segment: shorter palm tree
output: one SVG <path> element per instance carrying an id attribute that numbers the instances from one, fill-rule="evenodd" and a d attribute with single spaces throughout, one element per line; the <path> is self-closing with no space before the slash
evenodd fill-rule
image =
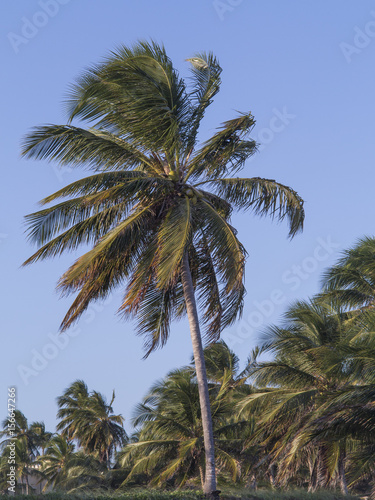
<path id="1" fill-rule="evenodd" d="M 95 391 L 89 392 L 85 382 L 78 380 L 64 391 L 62 396 L 58 398 L 58 418 L 61 419 L 57 426 L 57 430 L 61 432 L 64 437 L 71 439 L 76 440 L 79 446 L 87 453 L 97 457 L 101 462 L 105 463 L 109 466 L 110 461 L 117 447 L 123 446 L 127 440 L 127 436 L 123 426 L 124 418 L 120 415 L 114 415 L 112 405 L 115 398 L 114 391 L 109 405 L 103 395 Z"/>
<path id="2" fill-rule="evenodd" d="M 51 439 L 45 454 L 41 457 L 39 457 L 38 461 L 42 466 L 42 473 L 46 483 L 45 489 L 51 487 L 55 489 L 66 485 L 69 474 L 69 469 L 74 462 L 75 457 L 74 450 L 74 445 L 71 441 L 66 439 L 61 435 L 54 435 Z"/>
<path id="3" fill-rule="evenodd" d="M 0 437 L 6 438 L 1 443 L 1 448 L 3 448 L 10 443 L 13 438 L 24 439 L 27 445 L 29 456 L 34 459 L 38 456 L 39 452 L 38 447 L 41 442 L 40 440 L 41 432 L 45 433 L 45 427 L 43 422 L 35 422 L 30 425 L 25 415 L 19 410 L 14 410 L 14 429 L 12 429 L 12 435 L 10 436 L 8 428 L 9 421 L 7 418 L 3 420 L 2 425 L 3 429 L 0 433 Z"/>
<path id="4" fill-rule="evenodd" d="M 33 422 L 30 426 L 30 430 L 33 434 L 33 441 L 38 451 L 38 455 L 43 455 L 53 435 L 53 433 L 46 431 L 44 422 L 40 421 L 41 422 Z"/>
<path id="5" fill-rule="evenodd" d="M 0 436 L 5 438 L 0 445 L 2 452 L 2 459 L 4 459 L 4 466 L 9 470 L 8 458 L 9 454 L 8 445 L 14 444 L 15 448 L 15 463 L 17 471 L 17 475 L 18 489 L 27 494 L 31 487 L 29 483 L 30 475 L 38 476 L 39 472 L 36 466 L 36 459 L 44 450 L 52 434 L 46 431 L 44 422 L 34 422 L 29 425 L 27 418 L 20 410 L 14 410 L 14 428 L 12 428 L 12 435 L 10 435 L 8 427 L 9 419 L 5 419 L 2 423 L 3 430 L 0 432 Z"/>
<path id="6" fill-rule="evenodd" d="M 326 271 L 323 276 L 323 287 L 325 299 L 329 298 L 350 309 L 355 309 L 375 306 L 375 238 L 367 237 L 358 240 L 354 247 L 344 251 L 341 259 L 333 266 Z"/>
<path id="7" fill-rule="evenodd" d="M 31 474 L 38 475 L 38 471 L 34 469 L 35 462 L 33 458 L 30 454 L 29 447 L 29 443 L 24 435 L 15 441 L 15 459 L 16 473 L 17 483 L 20 488 L 22 492 L 28 495 L 30 491 L 30 487 L 29 480 Z"/>
<path id="8" fill-rule="evenodd" d="M 371 498 L 375 498 L 375 469 L 374 462 L 375 440 L 375 312 L 372 308 L 366 309 L 359 314 L 356 314 L 354 319 L 349 320 L 351 327 L 345 343 L 342 347 L 345 353 L 345 365 L 348 375 L 348 383 L 334 391 L 329 399 L 321 406 L 311 422 L 312 434 L 315 438 L 328 440 L 334 437 L 348 444 L 349 451 L 346 460 L 349 465 L 348 470 L 349 486 L 354 486 L 364 479 L 371 483 L 373 492 Z"/>
<path id="9" fill-rule="evenodd" d="M 147 474 L 151 485 L 164 485 L 168 483 L 181 487 L 189 481 L 195 482 L 200 480 L 203 488 L 204 482 L 204 444 L 202 434 L 202 423 L 197 382 L 191 368 L 172 371 L 165 379 L 155 384 L 141 404 L 136 407 L 133 423 L 140 428 L 137 441 L 126 445 L 118 457 L 121 467 L 132 467 L 124 484 L 129 484 L 138 474 Z M 223 476 L 229 474 L 234 481 L 239 471 L 239 463 L 230 452 L 230 444 L 226 435 L 230 431 L 226 427 L 232 414 L 233 406 L 231 400 L 227 397 L 230 391 L 229 379 L 223 384 L 210 384 L 210 395 L 218 472 Z"/>
<path id="10" fill-rule="evenodd" d="M 57 434 L 51 439 L 45 455 L 39 457 L 38 462 L 42 465 L 41 474 L 42 478 L 45 482 L 44 491 L 50 488 L 57 490 L 72 492 L 100 487 L 105 483 L 107 471 L 105 465 L 93 457 L 82 452 L 75 452 L 73 442 L 65 438 L 61 435 Z"/>
<path id="11" fill-rule="evenodd" d="M 329 437 L 321 435 L 313 435 L 314 422 L 327 401 L 350 381 L 351 365 L 345 347 L 351 335 L 352 323 L 347 321 L 347 315 L 320 300 L 313 300 L 309 302 L 298 302 L 289 308 L 283 327 L 269 327 L 266 333 L 262 352 L 272 352 L 276 358 L 272 361 L 253 363 L 249 373 L 257 388 L 255 392 L 244 398 L 240 405 L 240 410 L 253 410 L 260 416 L 258 428 L 253 438 L 264 445 L 264 453 L 268 458 L 270 466 L 270 479 L 285 485 L 303 468 L 309 470 L 309 485 L 311 490 L 339 482 L 343 492 L 347 491 L 344 465 L 346 452 L 345 440 L 331 433 Z"/>
<path id="12" fill-rule="evenodd" d="M 248 378 L 246 371 L 239 373 L 239 358 L 228 346 L 223 340 L 221 340 L 207 346 L 204 350 L 205 361 L 208 380 L 212 383 L 225 384 L 223 383 L 229 384 L 233 388 L 242 386 Z M 192 366 L 194 366 L 194 360 L 192 360 Z"/>

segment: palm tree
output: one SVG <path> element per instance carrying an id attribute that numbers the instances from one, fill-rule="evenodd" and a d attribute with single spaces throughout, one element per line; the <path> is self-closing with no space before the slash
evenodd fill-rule
<path id="1" fill-rule="evenodd" d="M 214 495 L 216 488 L 214 449 L 210 407 L 196 297 L 202 310 L 202 319 L 208 340 L 217 340 L 223 328 L 233 323 L 242 311 L 245 290 L 243 283 L 245 251 L 230 223 L 232 209 L 251 209 L 258 214 L 289 220 L 291 237 L 302 228 L 304 216 L 303 201 L 293 190 L 272 180 L 255 177 L 240 179 L 233 176 L 256 150 L 256 143 L 248 137 L 256 121 L 249 112 L 224 123 L 219 131 L 198 147 L 197 140 L 199 126 L 207 108 L 219 90 L 221 68 L 213 54 L 199 54 L 189 60 L 192 71 L 192 87 L 189 92 L 161 45 L 142 42 L 132 48 L 122 47 L 110 55 L 104 63 L 93 67 L 84 74 L 72 90 L 68 106 L 69 124 L 60 126 L 52 125 L 39 127 L 26 138 L 22 154 L 29 158 L 53 160 L 74 166 L 84 166 L 98 173 L 72 183 L 41 201 L 44 205 L 60 198 L 68 199 L 28 216 L 30 239 L 41 247 L 27 260 L 27 264 L 77 248 L 81 244 L 91 244 L 92 248 L 76 261 L 61 278 L 58 288 L 64 294 L 79 292 L 61 325 L 63 331 L 81 316 L 91 301 L 104 298 L 116 287 L 128 283 L 120 310 L 124 317 L 137 317 L 138 333 L 145 336 L 146 356 L 156 348 L 164 345 L 169 335 L 171 321 L 187 313 L 190 326 L 203 420 L 206 463 L 204 492 Z M 73 126 L 70 121 L 79 118 L 94 125 L 89 129 Z"/>
<path id="2" fill-rule="evenodd" d="M 244 385 L 248 377 L 246 371 L 239 372 L 239 358 L 228 346 L 223 340 L 211 344 L 204 349 L 204 354 L 207 376 L 208 380 L 213 383 L 228 384 L 233 388 L 237 388 Z M 192 360 L 192 364 L 194 364 L 194 360 Z"/>
<path id="3" fill-rule="evenodd" d="M 77 380 L 69 387 L 64 392 L 62 396 L 58 398 L 59 411 L 57 416 L 61 419 L 57 426 L 57 430 L 62 432 L 62 436 L 71 439 L 76 439 L 79 445 L 83 448 L 86 453 L 96 455 L 100 461 L 109 465 L 110 460 L 114 453 L 117 447 L 122 447 L 125 443 L 127 439 L 126 433 L 123 427 L 124 418 L 120 415 L 114 415 L 112 405 L 115 398 L 114 391 L 112 397 L 111 401 L 108 405 L 105 398 L 102 394 L 95 391 L 89 393 L 87 386 L 83 381 Z"/>
<path id="4" fill-rule="evenodd" d="M 37 474 L 38 476 L 38 471 L 34 469 L 35 462 L 34 461 L 34 457 L 30 455 L 29 448 L 29 444 L 26 436 L 23 436 L 14 441 L 15 447 L 15 460 L 16 472 L 17 484 L 21 486 L 22 493 L 29 494 L 30 487 L 29 480 L 31 474 Z"/>
<path id="5" fill-rule="evenodd" d="M 43 477 L 46 481 L 46 484 L 44 488 L 51 487 L 55 488 L 64 486 L 68 479 L 68 471 L 74 461 L 75 456 L 74 451 L 74 444 L 69 440 L 60 435 L 54 435 L 51 439 L 45 454 L 38 459 L 38 461 L 42 466 L 42 471 Z"/>
<path id="6" fill-rule="evenodd" d="M 101 486 L 105 480 L 107 471 L 105 465 L 93 457 L 80 452 L 75 452 L 73 442 L 56 433 L 51 439 L 45 454 L 38 459 L 38 463 L 42 466 L 40 473 L 45 482 L 44 490 L 51 486 L 55 490 L 66 490 L 70 492 Z"/>
<path id="7" fill-rule="evenodd" d="M 37 457 L 39 453 L 38 448 L 40 445 L 40 435 L 41 429 L 45 434 L 45 427 L 43 422 L 35 422 L 29 425 L 28 420 L 24 414 L 19 410 L 14 410 L 14 427 L 11 439 L 8 428 L 9 421 L 7 418 L 3 420 L 2 425 L 3 429 L 0 433 L 0 437 L 5 437 L 4 441 L 1 442 L 1 448 L 3 448 L 10 443 L 13 438 L 23 439 L 26 443 L 30 457 L 33 459 Z"/>
<path id="8" fill-rule="evenodd" d="M 169 481 L 181 488 L 188 481 L 200 481 L 204 487 L 204 443 L 202 437 L 202 417 L 200 407 L 197 380 L 189 368 L 172 371 L 164 380 L 155 383 L 141 404 L 136 407 L 133 423 L 139 430 L 136 441 L 126 445 L 118 457 L 121 467 L 132 467 L 123 485 L 128 484 L 140 474 L 151 476 L 151 485 L 164 485 Z M 210 391 L 215 447 L 218 469 L 224 476 L 228 473 L 233 481 L 237 478 L 239 471 L 239 461 L 233 456 L 231 447 L 238 444 L 237 436 L 233 435 L 230 419 L 233 413 L 233 401 L 231 397 L 231 384 L 227 381 L 220 385 L 210 385 Z"/>
<path id="9" fill-rule="evenodd" d="M 52 435 L 52 433 L 46 431 L 44 422 L 34 422 L 29 424 L 25 415 L 19 410 L 14 410 L 14 427 L 12 430 L 12 435 L 9 434 L 8 426 L 9 420 L 5 419 L 2 423 L 3 429 L 0 433 L 0 437 L 6 437 L 0 444 L 0 448 L 3 452 L 2 457 L 8 458 L 9 452 L 6 447 L 11 443 L 15 445 L 17 476 L 20 487 L 28 493 L 30 487 L 29 482 L 29 478 L 30 474 L 37 476 L 39 471 L 35 467 L 36 463 L 36 459 L 45 448 Z M 6 460 L 4 464 L 8 464 Z"/>
<path id="10" fill-rule="evenodd" d="M 30 431 L 34 434 L 34 438 L 35 446 L 37 447 L 38 453 L 43 455 L 45 450 L 49 443 L 53 435 L 53 433 L 46 431 L 44 422 L 33 422 L 30 426 Z"/>
<path id="11" fill-rule="evenodd" d="M 374 307 L 375 303 L 375 238 L 367 237 L 358 240 L 354 247 L 344 251 L 341 259 L 333 266 L 326 271 L 323 276 L 323 287 L 325 300 L 329 297 L 333 300 L 337 301 L 350 309 L 354 309 L 366 307 Z"/>
<path id="12" fill-rule="evenodd" d="M 365 478 L 368 482 L 372 483 L 372 492 L 370 498 L 375 498 L 375 469 L 374 465 L 375 435 L 375 328 L 375 313 L 373 308 L 365 308 L 363 312 L 357 314 L 354 321 L 347 321 L 351 326 L 345 342 L 341 347 L 345 354 L 345 367 L 349 376 L 347 382 L 344 386 L 338 387 L 321 407 L 311 422 L 312 432 L 314 436 L 320 439 L 338 439 L 349 444 L 350 448 L 347 458 L 349 465 L 349 487 L 354 485 Z"/>
<path id="13" fill-rule="evenodd" d="M 309 486 L 311 490 L 338 482 L 343 492 L 347 494 L 347 489 L 344 466 L 346 458 L 345 439 L 333 432 L 324 434 L 316 432 L 317 421 L 323 416 L 333 398 L 350 383 L 353 372 L 353 365 L 347 349 L 353 336 L 353 323 L 347 320 L 347 315 L 320 300 L 313 300 L 306 302 L 297 302 L 288 309 L 283 327 L 271 326 L 265 333 L 265 342 L 261 352 L 269 352 L 276 355 L 273 361 L 253 363 L 249 373 L 258 389 L 252 394 L 246 396 L 240 404 L 240 408 L 255 411 L 260 415 L 259 425 L 254 437 L 265 446 L 264 451 L 269 457 L 270 466 L 279 465 L 276 480 L 284 484 L 303 467 L 310 471 Z"/>

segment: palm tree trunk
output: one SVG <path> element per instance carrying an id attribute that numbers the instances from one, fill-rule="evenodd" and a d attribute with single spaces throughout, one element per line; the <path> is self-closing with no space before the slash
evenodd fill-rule
<path id="1" fill-rule="evenodd" d="M 339 461 L 339 482 L 341 491 L 344 495 L 348 495 L 349 491 L 348 490 L 345 473 L 345 453 L 341 453 L 341 455 Z"/>
<path id="2" fill-rule="evenodd" d="M 255 474 L 254 474 L 247 480 L 246 485 L 246 487 L 253 491 L 256 491 L 257 489 L 257 482 Z"/>
<path id="3" fill-rule="evenodd" d="M 205 482 L 204 477 L 204 471 L 202 466 L 199 466 L 199 470 L 201 482 L 202 488 L 203 490 Z"/>
<path id="4" fill-rule="evenodd" d="M 21 475 L 22 493 L 25 491 L 25 495 L 29 495 L 29 487 L 28 478 L 27 474 L 23 474 Z"/>
<path id="5" fill-rule="evenodd" d="M 308 490 L 309 494 L 311 492 L 315 492 L 317 488 L 317 474 L 319 456 L 318 455 L 315 459 L 312 469 L 310 467 L 310 476 Z"/>
<path id="6" fill-rule="evenodd" d="M 276 488 L 277 467 L 278 466 L 274 463 L 271 463 L 270 467 L 269 468 L 269 474 L 271 486 L 273 489 Z"/>
<path id="7" fill-rule="evenodd" d="M 186 252 L 183 259 L 181 278 L 189 323 L 193 349 L 198 387 L 202 421 L 204 442 L 205 454 L 205 470 L 204 493 L 209 497 L 218 499 L 219 493 L 216 489 L 216 479 L 213 432 L 212 420 L 205 363 L 204 357 L 196 304 L 195 300 L 193 283 L 189 264 L 188 255 Z"/>

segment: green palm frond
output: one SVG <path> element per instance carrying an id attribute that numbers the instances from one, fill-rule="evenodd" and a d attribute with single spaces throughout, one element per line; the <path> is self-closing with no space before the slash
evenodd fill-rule
<path id="1" fill-rule="evenodd" d="M 144 337 L 145 359 L 154 349 L 163 347 L 167 341 L 169 336 L 171 322 L 174 318 L 174 314 L 176 298 L 176 294 L 175 289 L 171 288 L 162 289 L 157 286 L 154 279 L 153 283 L 147 283 L 142 299 L 135 310 L 134 304 L 132 311 L 122 305 L 120 311 L 127 315 L 129 310 L 133 316 L 136 310 L 137 325 L 138 334 Z"/>
<path id="2" fill-rule="evenodd" d="M 227 179 L 219 179 L 212 181 L 212 185 L 220 196 L 235 207 L 244 210 L 249 209 L 253 210 L 256 214 L 263 216 L 268 215 L 281 221 L 285 218 L 288 220 L 290 228 L 289 236 L 292 237 L 299 231 L 303 229 L 304 214 L 303 201 L 299 195 L 292 189 L 273 180 L 258 178 L 241 179 L 239 178 L 231 178 Z"/>
<path id="3" fill-rule="evenodd" d="M 98 278 L 101 274 L 108 275 L 108 269 L 106 269 L 106 262 L 115 262 L 120 259 L 123 265 L 122 269 L 124 274 L 127 272 L 126 263 L 132 260 L 136 255 L 136 250 L 145 239 L 147 235 L 145 230 L 150 224 L 150 218 L 149 216 L 153 209 L 153 204 L 143 207 L 137 207 L 130 216 L 120 223 L 95 245 L 93 249 L 88 252 L 78 259 L 64 275 L 60 281 L 59 288 L 64 292 L 72 290 L 76 290 L 85 285 L 90 285 L 86 279 L 89 276 Z"/>
<path id="4" fill-rule="evenodd" d="M 221 303 L 221 292 L 218 278 L 215 267 L 214 261 L 210 251 L 206 237 L 204 235 L 196 246 L 196 256 L 191 265 L 193 273 L 196 272 L 196 286 L 198 301 L 204 304 L 203 313 L 203 321 L 206 325 L 206 335 L 210 340 L 217 339 L 222 329 L 222 323 L 223 307 Z"/>
<path id="5" fill-rule="evenodd" d="M 132 48 L 122 46 L 107 59 L 104 64 L 92 68 L 81 77 L 76 86 L 72 88 L 68 106 L 70 118 L 82 118 L 86 120 L 97 120 L 97 125 L 112 127 L 119 134 L 128 136 L 133 143 L 153 151 L 163 151 L 171 155 L 178 147 L 184 135 L 189 109 L 189 101 L 186 94 L 184 82 L 180 79 L 163 47 L 153 43 L 140 42 Z"/>
<path id="6" fill-rule="evenodd" d="M 324 292 L 331 300 L 340 302 L 351 309 L 373 306 L 375 298 L 375 239 L 372 237 L 366 237 L 359 240 L 354 247 L 344 251 L 337 264 L 328 269 L 323 275 L 322 283 Z"/>
<path id="7" fill-rule="evenodd" d="M 28 235 L 30 240 L 42 245 L 58 233 L 74 225 L 85 221 L 93 215 L 97 214 L 101 210 L 117 206 L 111 199 L 111 194 L 119 188 L 111 188 L 110 192 L 100 193 L 96 193 L 92 195 L 75 198 L 62 202 L 52 207 L 44 209 L 26 216 L 26 220 L 28 225 Z M 126 211 L 126 205 L 122 204 L 121 209 Z"/>
<path id="8" fill-rule="evenodd" d="M 244 270 L 245 250 L 237 238 L 235 229 L 207 202 L 202 198 L 197 204 L 197 208 L 200 212 L 202 221 L 204 225 L 202 229 L 206 232 L 206 239 L 208 247 L 215 261 L 218 270 L 225 280 L 227 292 L 241 286 Z"/>
<path id="9" fill-rule="evenodd" d="M 27 158 L 43 160 L 56 161 L 63 165 L 78 166 L 96 170 L 117 170 L 132 169 L 143 166 L 152 172 L 155 168 L 152 161 L 140 150 L 136 146 L 105 130 L 90 128 L 89 130 L 69 125 L 62 126 L 46 125 L 47 126 L 36 127 L 32 133 L 28 135 L 23 144 L 22 154 Z"/>
<path id="10" fill-rule="evenodd" d="M 190 119 L 191 126 L 186 144 L 186 154 L 190 155 L 196 143 L 196 138 L 200 123 L 204 115 L 206 108 L 211 104 L 212 100 L 219 90 L 221 81 L 220 75 L 222 70 L 215 56 L 211 53 L 201 53 L 196 55 L 188 60 L 191 64 L 192 79 L 193 89 L 190 94 L 193 110 Z"/>
<path id="11" fill-rule="evenodd" d="M 80 195 L 90 195 L 104 191 L 118 185 L 123 185 L 132 181 L 140 181 L 149 176 L 147 173 L 139 171 L 132 171 L 123 170 L 117 171 L 105 172 L 86 177 L 78 180 L 64 187 L 40 201 L 40 204 L 45 205 L 59 198 Z M 163 180 L 159 177 L 156 179 L 160 182 Z"/>
<path id="12" fill-rule="evenodd" d="M 252 378 L 258 387 L 265 387 L 276 383 L 279 386 L 293 388 L 297 388 L 318 385 L 320 381 L 313 374 L 306 371 L 279 361 L 274 362 L 267 362 L 261 363 L 253 370 L 249 374 Z"/>
<path id="13" fill-rule="evenodd" d="M 55 256 L 60 255 L 67 250 L 74 250 L 82 244 L 96 243 L 112 229 L 114 229 L 119 221 L 123 219 L 127 207 L 122 204 L 103 210 L 99 213 L 85 218 L 72 226 L 66 231 L 54 238 L 44 245 L 22 264 L 27 265 L 36 261 Z M 45 234 L 41 228 L 37 237 L 45 238 Z M 43 224 L 47 221 L 44 219 Z"/>
<path id="14" fill-rule="evenodd" d="M 181 263 L 184 254 L 192 239 L 193 223 L 192 206 L 188 197 L 184 196 L 176 201 L 167 212 L 158 232 L 158 254 L 157 275 L 158 287 L 163 288 L 171 284 L 177 280 L 180 273 Z"/>
<path id="15" fill-rule="evenodd" d="M 233 481 L 236 481 L 239 472 L 238 469 L 238 463 L 233 457 L 230 453 L 228 453 L 219 447 L 217 447 L 216 452 L 218 464 L 220 466 L 225 467 L 225 469 L 231 472 Z"/>
<path id="16" fill-rule="evenodd" d="M 191 177 L 194 179 L 204 174 L 208 179 L 214 179 L 225 174 L 230 174 L 242 168 L 244 163 L 256 150 L 256 141 L 243 139 L 253 128 L 255 121 L 251 113 L 247 114 L 242 114 L 237 118 L 228 121 L 223 124 L 220 131 L 215 134 L 212 138 L 205 142 L 200 149 L 195 154 L 191 160 L 189 168 L 184 180 L 185 182 Z"/>

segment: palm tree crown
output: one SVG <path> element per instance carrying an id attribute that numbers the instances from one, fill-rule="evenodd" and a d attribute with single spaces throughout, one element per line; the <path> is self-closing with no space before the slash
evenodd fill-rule
<path id="1" fill-rule="evenodd" d="M 92 244 L 93 248 L 76 261 L 60 280 L 59 288 L 63 294 L 79 292 L 62 323 L 63 330 L 79 317 L 91 301 L 104 297 L 115 287 L 127 281 L 127 288 L 120 309 L 125 316 L 137 315 L 140 333 L 148 335 L 146 343 L 147 353 L 167 340 L 171 320 L 184 312 L 185 308 L 180 276 L 183 254 L 188 251 L 194 285 L 202 304 L 208 334 L 215 339 L 225 326 L 230 325 L 242 310 L 245 251 L 229 221 L 233 209 L 251 209 L 260 214 L 289 219 L 291 236 L 301 229 L 304 216 L 302 200 L 293 190 L 274 181 L 256 177 L 243 179 L 231 177 L 256 150 L 256 143 L 247 137 L 255 122 L 250 112 L 224 123 L 220 130 L 201 146 L 196 148 L 198 127 L 206 109 L 219 89 L 221 68 L 213 54 L 201 54 L 191 59 L 193 88 L 188 92 L 162 47 L 152 44 L 141 43 L 132 49 L 122 47 L 102 64 L 86 72 L 72 90 L 68 104 L 69 120 L 77 117 L 95 124 L 88 130 L 71 125 L 39 127 L 27 137 L 23 152 L 28 157 L 58 161 L 62 164 L 85 167 L 100 172 L 75 182 L 42 200 L 44 205 L 64 197 L 69 199 L 28 216 L 30 239 L 42 247 L 26 263 L 57 255 L 86 243 Z"/>
<path id="2" fill-rule="evenodd" d="M 123 416 L 113 414 L 112 404 L 115 396 L 114 392 L 110 404 L 107 403 L 103 395 L 95 391 L 90 393 L 85 383 L 81 380 L 77 380 L 69 387 L 64 392 L 62 396 L 58 398 L 58 407 L 59 405 L 58 417 L 61 419 L 57 426 L 57 430 L 62 432 L 62 436 L 71 439 L 76 439 L 79 445 L 84 449 L 86 453 L 91 453 L 97 456 L 101 462 L 105 462 L 108 464 L 117 446 L 123 446 L 127 440 L 127 436 L 123 426 Z"/>
<path id="3" fill-rule="evenodd" d="M 350 309 L 374 307 L 375 301 L 375 238 L 371 237 L 364 237 L 359 240 L 354 247 L 344 251 L 342 256 L 337 263 L 326 271 L 323 276 L 324 297 L 328 297 L 332 300 L 340 303 Z"/>

